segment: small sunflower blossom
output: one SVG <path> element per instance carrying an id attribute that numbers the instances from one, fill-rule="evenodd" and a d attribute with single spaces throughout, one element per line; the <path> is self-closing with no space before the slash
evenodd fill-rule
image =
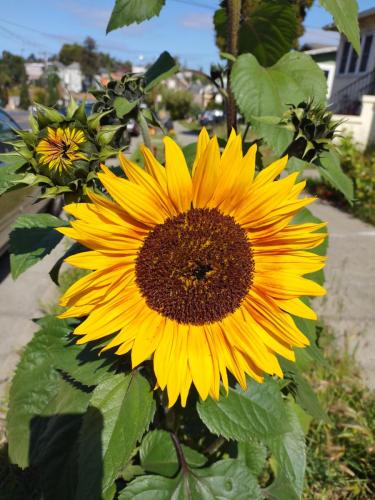
<path id="1" fill-rule="evenodd" d="M 325 234 L 319 231 L 325 224 L 308 223 L 291 224 L 293 217 L 299 210 L 312 202 L 315 198 L 298 198 L 306 183 L 297 181 L 297 172 L 279 179 L 288 159 L 283 157 L 255 175 L 256 144 L 243 156 L 240 136 L 233 131 L 222 154 L 216 137 L 210 138 L 204 128 L 199 136 L 195 161 L 190 175 L 182 150 L 172 139 L 165 138 L 165 168 L 146 147 L 142 148 L 145 164 L 144 170 L 123 156 L 119 158 L 127 179 L 119 178 L 103 165 L 99 178 L 112 199 L 93 193 L 89 194 L 91 202 L 66 205 L 65 210 L 75 218 L 69 228 L 57 228 L 62 233 L 91 249 L 66 258 L 68 264 L 93 271 L 73 284 L 62 297 L 61 305 L 69 308 L 59 317 L 87 317 L 75 330 L 79 344 L 109 337 L 104 350 L 115 348 L 118 355 L 130 353 L 133 369 L 151 357 L 158 387 L 167 391 L 170 407 L 180 398 L 184 407 L 193 383 L 203 401 L 209 396 L 218 399 L 221 382 L 228 392 L 228 371 L 246 389 L 246 374 L 261 383 L 265 374 L 283 376 L 277 356 L 295 361 L 294 347 L 306 347 L 310 342 L 296 325 L 291 315 L 316 320 L 315 312 L 301 300 L 300 296 L 320 296 L 326 293 L 321 286 L 302 276 L 323 269 L 325 258 L 308 251 L 324 242 Z"/>
<path id="2" fill-rule="evenodd" d="M 73 168 L 73 162 L 80 159 L 87 160 L 87 157 L 84 153 L 80 152 L 80 145 L 86 141 L 86 139 L 83 131 L 75 128 L 63 128 L 59 127 L 55 129 L 48 126 L 46 138 L 40 140 L 35 149 L 40 156 L 39 159 L 40 163 L 47 166 L 50 170 L 62 174 Z"/>

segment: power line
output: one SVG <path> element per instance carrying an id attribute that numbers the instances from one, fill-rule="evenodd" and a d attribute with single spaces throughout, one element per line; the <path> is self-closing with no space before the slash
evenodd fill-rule
<path id="1" fill-rule="evenodd" d="M 194 1 L 186 0 L 171 0 L 177 3 L 179 3 L 186 4 L 190 6 L 192 5 L 198 7 L 204 8 L 212 11 L 216 11 L 216 8 L 210 5 Z"/>

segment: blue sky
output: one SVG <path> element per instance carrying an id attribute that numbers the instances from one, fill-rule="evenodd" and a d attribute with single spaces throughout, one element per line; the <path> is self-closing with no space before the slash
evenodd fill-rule
<path id="1" fill-rule="evenodd" d="M 165 49 L 180 57 L 181 61 L 191 67 L 208 69 L 210 63 L 218 60 L 218 54 L 214 42 L 212 16 L 220 0 L 167 0 L 166 5 L 158 18 L 154 18 L 139 25 L 134 25 L 105 35 L 105 29 L 115 0 L 18 0 L 3 2 L 0 14 L 0 51 L 5 50 L 26 56 L 32 52 L 40 56 L 50 55 L 57 52 L 63 43 L 81 42 L 88 35 L 92 36 L 97 42 L 100 50 L 107 52 L 120 59 L 131 59 L 135 64 L 151 62 Z M 303 41 L 335 43 L 338 35 L 328 32 L 323 33 L 318 29 L 331 22 L 331 16 L 315 2 L 306 19 L 306 33 Z M 375 6 L 375 0 L 359 0 L 360 10 L 364 10 Z"/>

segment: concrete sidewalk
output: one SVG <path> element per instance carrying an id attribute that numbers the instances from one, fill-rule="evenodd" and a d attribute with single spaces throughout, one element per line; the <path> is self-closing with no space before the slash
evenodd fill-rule
<path id="1" fill-rule="evenodd" d="M 48 273 L 56 261 L 64 253 L 65 245 L 62 241 L 52 253 L 34 266 L 30 268 L 14 282 L 10 274 L 0 283 L 0 341 L 1 345 L 0 356 L 0 402 L 6 397 L 8 386 L 22 349 L 31 339 L 38 326 L 31 320 L 40 316 L 43 304 L 51 305 L 57 297 L 57 287 L 51 280 Z M 5 266 L 7 256 L 2 256 L 2 265 Z"/>
<path id="2" fill-rule="evenodd" d="M 315 202 L 311 207 L 311 211 L 317 216 L 328 223 L 329 238 L 328 259 L 326 270 L 326 280 L 327 296 L 315 300 L 315 307 L 320 316 L 332 330 L 337 340 L 339 347 L 346 348 L 353 353 L 362 370 L 363 377 L 368 386 L 375 391 L 375 227 L 365 223 L 327 204 L 320 202 Z"/>

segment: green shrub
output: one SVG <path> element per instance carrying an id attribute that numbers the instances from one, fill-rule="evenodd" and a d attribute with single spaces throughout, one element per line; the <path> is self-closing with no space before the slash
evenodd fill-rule
<path id="1" fill-rule="evenodd" d="M 309 192 L 329 201 L 338 207 L 347 210 L 359 218 L 370 223 L 375 224 L 375 148 L 370 148 L 364 152 L 361 152 L 351 137 L 344 137 L 340 145 L 340 151 L 341 165 L 344 172 L 353 180 L 354 188 L 354 202 L 352 206 L 346 201 L 343 195 L 325 182 L 312 179 L 307 179 L 307 188 Z"/>
<path id="2" fill-rule="evenodd" d="M 164 100 L 166 108 L 170 113 L 172 120 L 177 120 L 182 119 L 187 117 L 191 111 L 193 97 L 191 93 L 187 91 L 183 90 L 164 90 Z"/>

